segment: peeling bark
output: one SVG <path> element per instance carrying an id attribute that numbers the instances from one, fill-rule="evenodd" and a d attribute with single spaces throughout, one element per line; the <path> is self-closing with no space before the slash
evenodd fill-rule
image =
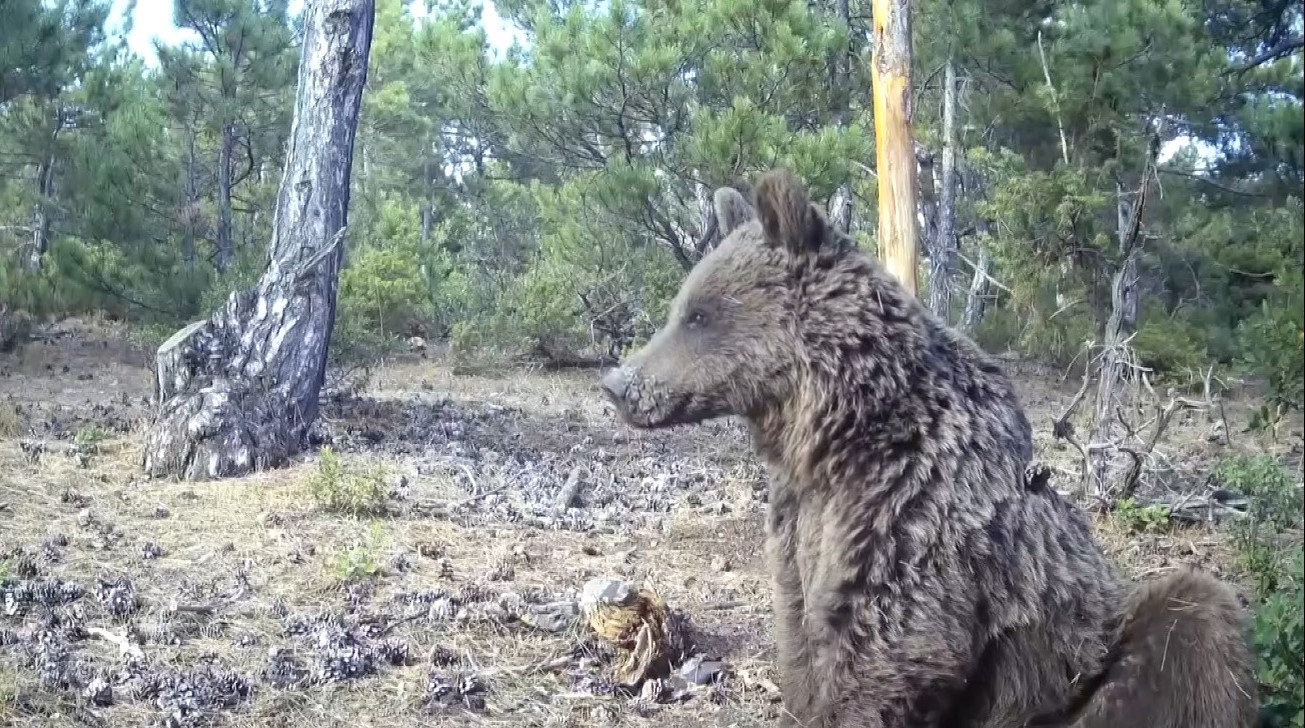
<path id="1" fill-rule="evenodd" d="M 332 329 L 349 199 L 349 185 L 358 113 L 367 71 L 374 16 L 374 0 L 311 0 L 308 4 L 290 143 L 276 204 L 268 267 L 255 288 L 233 294 L 225 306 L 209 319 L 186 326 L 160 347 L 156 360 L 160 409 L 145 441 L 143 467 L 151 477 L 177 476 L 190 480 L 210 480 L 281 466 L 302 449 L 307 430 L 315 419 Z"/>
<path id="2" fill-rule="evenodd" d="M 874 38 L 872 69 L 879 209 L 878 248 L 886 267 L 914 296 L 918 290 L 918 252 L 916 166 L 912 139 L 911 48 L 910 8 L 908 0 L 872 0 Z"/>

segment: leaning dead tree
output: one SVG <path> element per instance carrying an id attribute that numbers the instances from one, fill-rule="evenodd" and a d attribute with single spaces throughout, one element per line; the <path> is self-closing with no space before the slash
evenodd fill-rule
<path id="1" fill-rule="evenodd" d="M 216 479 L 282 465 L 302 448 L 308 428 L 316 417 L 334 318 L 349 199 L 351 167 L 358 113 L 367 72 L 374 17 L 374 0 L 309 0 L 305 9 L 305 26 L 289 150 L 277 197 L 268 267 L 255 288 L 236 293 L 209 319 L 186 326 L 158 349 L 156 364 L 159 409 L 145 442 L 144 469 L 152 476 L 178 476 L 191 480 Z"/>
<path id="2" fill-rule="evenodd" d="M 1100 346 L 1090 347 L 1081 387 L 1053 426 L 1053 435 L 1075 447 L 1081 458 L 1079 495 L 1109 506 L 1119 500 L 1132 497 L 1148 472 L 1173 471 L 1159 447 L 1176 415 L 1187 410 L 1205 412 L 1207 420 L 1220 426 L 1213 434 L 1226 440 L 1227 434 L 1220 398 L 1212 389 L 1213 368 L 1205 373 L 1202 399 L 1179 396 L 1171 390 L 1162 397 L 1156 393 L 1148 378 L 1148 371 L 1138 359 L 1131 343 L 1137 328 L 1139 260 L 1143 252 L 1144 235 L 1142 221 L 1155 171 L 1157 144 L 1152 144 L 1136 190 L 1128 193 L 1120 183 L 1117 198 L 1119 264 L 1112 277 L 1111 310 Z M 1092 383 L 1096 383 L 1090 425 L 1087 441 L 1080 439 L 1071 420 L 1088 397 Z"/>
<path id="3" fill-rule="evenodd" d="M 912 138 L 911 41 L 910 0 L 872 0 L 874 39 L 872 59 L 872 78 L 879 206 L 878 241 L 879 253 L 887 269 L 913 294 L 918 293 L 918 258 L 916 160 Z"/>

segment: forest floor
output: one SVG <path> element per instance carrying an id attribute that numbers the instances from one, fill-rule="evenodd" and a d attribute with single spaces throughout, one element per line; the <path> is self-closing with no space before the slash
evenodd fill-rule
<path id="1" fill-rule="evenodd" d="M 320 435 L 351 465 L 381 468 L 394 512 L 379 518 L 357 518 L 324 512 L 310 492 L 322 455 L 310 451 L 291 467 L 219 483 L 151 482 L 140 473 L 140 439 L 152 410 L 149 358 L 111 325 L 70 321 L 55 327 L 65 333 L 0 356 L 0 688 L 0 726 L 390 726 L 771 726 L 778 712 L 762 544 L 765 486 L 742 427 L 732 421 L 652 433 L 623 428 L 597 394 L 594 372 L 461 374 L 440 358 L 404 357 L 377 369 L 364 395 L 325 402 Z M 579 624 L 558 623 L 543 606 L 573 600 L 586 581 L 610 576 L 652 590 L 684 618 L 696 653 L 721 672 L 710 685 L 667 681 L 662 696 L 623 696 L 605 677 L 605 646 Z M 1129 573 L 1141 578 L 1192 562 L 1229 574 L 1218 529 L 1202 526 L 1127 534 L 1111 516 L 1093 516 L 1102 543 Z M 1227 402 L 1232 446 L 1211 442 L 1203 415 L 1181 415 L 1161 447 L 1196 473 L 1232 452 L 1278 448 L 1242 431 L 1254 401 L 1247 395 Z M 1050 427 L 1078 385 L 1040 367 L 1011 363 L 1035 432 L 1037 456 L 1066 471 L 1077 467 L 1073 451 L 1053 442 Z M 574 474 L 580 485 L 578 507 L 559 512 L 553 504 L 560 486 Z M 1071 487 L 1063 472 L 1055 487 Z"/>

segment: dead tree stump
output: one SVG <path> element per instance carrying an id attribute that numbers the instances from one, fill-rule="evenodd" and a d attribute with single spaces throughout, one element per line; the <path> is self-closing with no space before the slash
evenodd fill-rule
<path id="1" fill-rule="evenodd" d="M 189 480 L 217 479 L 280 466 L 301 450 L 309 427 L 316 418 L 334 318 L 350 192 L 349 187 L 358 111 L 366 78 L 374 18 L 374 0 L 309 0 L 305 9 L 305 26 L 289 151 L 277 198 L 268 267 L 255 288 L 232 294 L 226 305 L 209 319 L 184 327 L 159 348 L 156 363 L 159 410 L 146 439 L 142 464 L 150 477 L 177 476 Z"/>

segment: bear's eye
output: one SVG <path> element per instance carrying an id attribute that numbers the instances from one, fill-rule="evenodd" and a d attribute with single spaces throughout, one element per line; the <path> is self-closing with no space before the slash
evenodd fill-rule
<path id="1" fill-rule="evenodd" d="M 686 325 L 691 328 L 700 328 L 705 325 L 707 318 L 704 312 L 700 309 L 696 309 L 688 313 L 686 320 Z"/>

